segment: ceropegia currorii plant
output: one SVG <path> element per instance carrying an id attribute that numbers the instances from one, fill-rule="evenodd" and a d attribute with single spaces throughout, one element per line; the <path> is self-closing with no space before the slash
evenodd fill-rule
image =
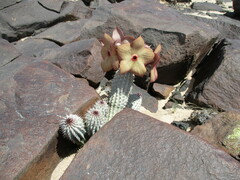
<path id="1" fill-rule="evenodd" d="M 140 94 L 131 94 L 134 78 L 136 76 L 143 76 L 146 74 L 147 70 L 146 66 L 150 66 L 150 82 L 154 82 L 158 77 L 157 68 L 160 58 L 161 45 L 158 45 L 154 51 L 146 44 L 141 36 L 135 39 L 134 37 L 129 36 L 125 36 L 121 29 L 117 27 L 114 30 L 112 36 L 105 33 L 104 34 L 101 40 L 102 44 L 102 48 L 101 53 L 103 60 L 101 63 L 102 70 L 106 72 L 112 70 L 112 69 L 116 71 L 115 75 L 112 81 L 111 91 L 108 97 L 108 102 L 101 100 L 96 102 L 87 112 L 84 117 L 80 117 L 83 121 L 85 131 L 83 131 L 82 125 L 81 128 L 76 128 L 74 124 L 74 126 L 67 126 L 62 122 L 60 128 L 63 132 L 66 137 L 73 141 L 77 141 L 80 139 L 84 139 L 84 134 L 92 135 L 100 129 L 107 121 L 111 120 L 114 115 L 122 110 L 127 107 L 137 110 L 141 106 L 142 98 Z"/>

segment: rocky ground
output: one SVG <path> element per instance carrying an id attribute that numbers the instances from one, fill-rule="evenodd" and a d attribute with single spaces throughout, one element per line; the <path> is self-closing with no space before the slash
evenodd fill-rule
<path id="1" fill-rule="evenodd" d="M 0 2 L 0 119 L 0 179 L 8 180 L 13 179 L 28 180 L 37 179 L 66 180 L 85 179 L 222 179 L 238 180 L 240 175 L 240 91 L 240 75 L 240 6 L 237 0 L 213 0 L 209 1 L 197 0 L 165 0 L 127 0 L 123 1 L 109 0 L 11 0 Z M 117 25 L 128 35 L 142 36 L 147 44 L 154 48 L 159 44 L 162 44 L 161 61 L 157 68 L 159 76 L 155 83 L 149 84 L 146 77 L 135 79 L 134 92 L 142 95 L 143 99 L 142 106 L 139 112 L 127 108 L 119 113 L 88 141 L 81 149 L 76 145 L 63 138 L 59 130 L 59 121 L 62 116 L 74 112 L 95 99 L 99 99 L 109 88 L 113 74 L 103 72 L 100 65 L 102 60 L 100 39 L 104 33 L 110 34 Z"/>

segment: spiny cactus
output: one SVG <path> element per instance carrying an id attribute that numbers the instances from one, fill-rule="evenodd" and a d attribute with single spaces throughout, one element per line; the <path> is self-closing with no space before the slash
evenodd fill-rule
<path id="1" fill-rule="evenodd" d="M 87 133 L 91 136 L 92 135 L 96 133 L 107 121 L 106 115 L 105 115 L 108 108 L 104 102 L 105 101 L 98 101 L 93 107 L 89 109 L 85 115 L 85 124 Z"/>
<path id="2" fill-rule="evenodd" d="M 134 110 L 139 110 L 141 106 L 142 102 L 142 96 L 139 94 L 131 94 L 129 97 L 129 99 L 126 107 L 130 108 Z"/>
<path id="3" fill-rule="evenodd" d="M 109 98 L 109 105 L 110 107 L 108 116 L 108 120 L 111 120 L 114 115 L 119 112 L 125 108 L 128 102 L 129 95 L 132 89 L 133 85 L 134 75 L 130 72 L 124 74 L 120 74 L 120 73 L 121 72 L 117 71 L 112 81 L 111 92 Z"/>
<path id="4" fill-rule="evenodd" d="M 85 130 L 83 119 L 77 115 L 73 114 L 69 114 L 71 115 L 66 115 L 65 117 L 61 117 L 63 118 L 60 123 L 60 129 L 63 134 L 63 136 L 67 138 L 73 142 L 73 143 L 77 144 L 81 144 L 85 139 L 84 134 L 85 136 L 86 131 Z"/>

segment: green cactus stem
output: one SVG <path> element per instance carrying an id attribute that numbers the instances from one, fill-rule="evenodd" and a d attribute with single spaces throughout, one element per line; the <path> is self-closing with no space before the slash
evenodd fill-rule
<path id="1" fill-rule="evenodd" d="M 142 96 L 139 94 L 131 94 L 129 97 L 129 99 L 126 107 L 130 108 L 134 110 L 138 110 L 137 111 L 140 109 L 142 102 Z"/>
<path id="2" fill-rule="evenodd" d="M 108 116 L 108 120 L 111 120 L 113 116 L 125 108 L 128 102 L 129 96 L 133 86 L 134 75 L 130 72 L 124 74 L 120 74 L 120 73 L 121 72 L 117 71 L 112 81 L 111 92 L 109 98 L 109 105 L 110 107 Z"/>

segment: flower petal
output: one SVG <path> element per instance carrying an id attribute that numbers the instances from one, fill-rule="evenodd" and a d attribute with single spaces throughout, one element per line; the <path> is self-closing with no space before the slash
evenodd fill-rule
<path id="1" fill-rule="evenodd" d="M 125 43 L 127 44 L 123 44 L 116 47 L 118 55 L 119 55 L 120 59 L 124 59 L 125 56 L 126 58 L 126 55 L 131 56 L 131 47 L 129 43 Z"/>
<path id="2" fill-rule="evenodd" d="M 112 68 L 112 64 L 110 59 L 106 59 L 101 62 L 101 66 L 104 72 L 110 71 Z"/>
<path id="3" fill-rule="evenodd" d="M 129 72 L 131 70 L 133 63 L 132 61 L 125 60 L 121 60 L 123 61 L 120 61 L 120 73 L 123 74 Z"/>
<path id="4" fill-rule="evenodd" d="M 143 39 L 140 35 L 138 38 L 133 41 L 131 45 L 135 52 L 136 51 L 137 51 L 145 47 L 145 44 Z"/>
<path id="5" fill-rule="evenodd" d="M 114 42 L 114 41 L 111 36 L 110 36 L 107 34 L 105 32 L 102 40 L 104 45 L 108 46 Z"/>
<path id="6" fill-rule="evenodd" d="M 159 54 L 161 51 L 161 45 L 159 44 L 154 51 L 155 54 Z"/>
<path id="7" fill-rule="evenodd" d="M 150 73 L 150 82 L 154 82 L 158 77 L 158 73 L 155 65 L 151 70 Z"/>
<path id="8" fill-rule="evenodd" d="M 151 63 L 153 60 L 155 55 L 154 54 L 152 50 L 153 49 L 146 48 L 142 48 L 144 49 L 139 50 L 137 54 L 138 54 L 140 60 L 141 58 L 142 60 L 145 65 Z"/>
<path id="9" fill-rule="evenodd" d="M 143 76 L 146 72 L 146 68 L 142 61 L 138 60 L 139 61 L 135 61 L 133 65 L 132 64 L 131 72 L 136 75 L 139 76 Z"/>
<path id="10" fill-rule="evenodd" d="M 124 36 L 123 31 L 118 27 L 116 27 L 113 31 L 112 37 L 114 41 L 121 42 Z"/>

